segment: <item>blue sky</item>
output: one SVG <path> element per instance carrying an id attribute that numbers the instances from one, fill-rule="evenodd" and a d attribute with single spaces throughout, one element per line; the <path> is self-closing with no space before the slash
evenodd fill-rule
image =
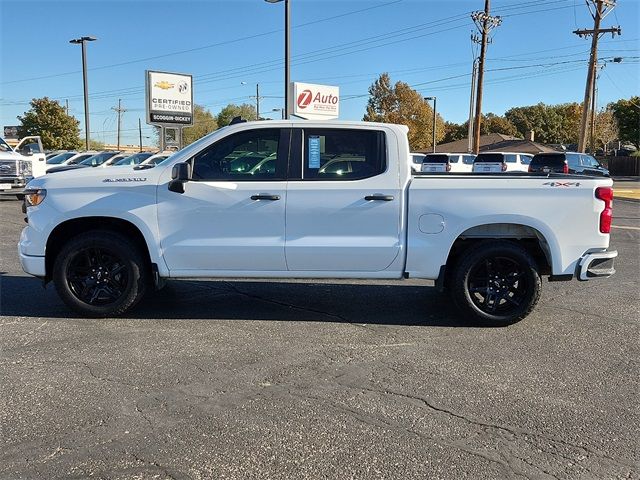
<path id="1" fill-rule="evenodd" d="M 69 39 L 90 34 L 99 40 L 88 45 L 90 104 L 92 138 L 115 143 L 116 114 L 112 109 L 121 97 L 125 112 L 123 116 L 123 143 L 137 143 L 137 121 L 144 118 L 144 70 L 149 69 L 194 74 L 194 101 L 216 113 L 228 103 L 254 103 L 255 84 L 260 83 L 262 113 L 283 106 L 283 4 L 269 4 L 262 0 L 142 0 L 120 1 L 103 0 L 63 1 L 0 0 L 2 68 L 0 72 L 0 124 L 18 125 L 16 117 L 27 110 L 30 98 L 46 96 L 69 102 L 70 112 L 82 122 L 83 114 L 80 46 L 68 44 Z M 393 81 L 406 81 L 425 96 L 438 96 L 438 109 L 447 121 L 463 122 L 468 117 L 470 73 L 473 57 L 470 36 L 474 28 L 468 12 L 483 9 L 484 0 L 292 0 L 292 81 L 339 85 L 341 92 L 341 119 L 359 120 L 365 112 L 368 88 L 381 72 L 389 72 Z M 483 111 L 501 114 L 510 107 L 544 102 L 549 104 L 582 101 L 590 42 L 571 33 L 577 28 L 591 28 L 593 22 L 583 0 L 494 0 L 491 13 L 503 16 L 503 25 L 495 30 L 488 54 Z M 640 93 L 639 0 L 619 0 L 616 9 L 604 20 L 604 26 L 622 25 L 623 36 L 601 40 L 601 58 L 624 57 L 622 64 L 607 64 L 599 80 L 599 105 Z"/>

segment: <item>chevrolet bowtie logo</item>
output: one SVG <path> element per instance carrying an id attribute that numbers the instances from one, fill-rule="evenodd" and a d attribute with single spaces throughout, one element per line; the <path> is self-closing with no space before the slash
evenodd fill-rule
<path id="1" fill-rule="evenodd" d="M 159 81 L 161 82 L 156 82 L 154 86 L 161 89 L 166 90 L 170 89 L 174 87 L 174 84 L 171 83 L 166 81 Z"/>

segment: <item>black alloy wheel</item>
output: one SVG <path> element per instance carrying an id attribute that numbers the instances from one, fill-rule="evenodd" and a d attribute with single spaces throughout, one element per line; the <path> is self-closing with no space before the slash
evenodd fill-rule
<path id="1" fill-rule="evenodd" d="M 139 302 L 144 295 L 150 276 L 150 266 L 141 251 L 141 247 L 122 235 L 113 231 L 103 230 L 93 230 L 78 235 L 68 240 L 55 255 L 52 274 L 53 282 L 60 297 L 68 306 L 85 317 L 104 317 L 121 315 Z"/>
<path id="2" fill-rule="evenodd" d="M 507 257 L 491 257 L 474 265 L 467 278 L 467 289 L 475 306 L 485 313 L 493 315 L 509 315 L 519 308 L 525 300 L 528 288 L 526 277 L 523 269 L 517 261 Z"/>
<path id="3" fill-rule="evenodd" d="M 88 247 L 75 252 L 68 264 L 66 274 L 67 283 L 70 290 L 78 299 L 86 304 L 100 306 L 114 303 L 123 295 L 131 278 L 125 262 L 118 254 L 103 247 Z"/>
<path id="4" fill-rule="evenodd" d="M 515 242 L 504 240 L 489 240 L 472 245 L 463 253 L 454 266 L 449 286 L 454 302 L 467 319 L 472 319 L 475 323 L 486 326 L 506 326 L 524 319 L 533 309 L 539 300 L 541 292 L 541 282 L 536 262 L 522 246 Z"/>

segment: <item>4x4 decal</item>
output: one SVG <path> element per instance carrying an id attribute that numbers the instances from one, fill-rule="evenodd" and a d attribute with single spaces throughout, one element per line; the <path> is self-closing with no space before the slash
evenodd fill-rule
<path id="1" fill-rule="evenodd" d="M 578 187 L 582 184 L 579 182 L 546 182 L 542 184 L 543 186 L 558 187 Z"/>

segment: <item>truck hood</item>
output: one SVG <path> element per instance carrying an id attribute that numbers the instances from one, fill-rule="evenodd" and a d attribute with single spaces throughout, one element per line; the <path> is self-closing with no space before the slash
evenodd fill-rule
<path id="1" fill-rule="evenodd" d="M 30 157 L 24 156 L 16 152 L 0 152 L 0 161 L 7 160 L 30 160 Z"/>
<path id="2" fill-rule="evenodd" d="M 73 169 L 47 174 L 36 178 L 29 182 L 27 188 L 64 189 L 71 189 L 128 188 L 135 186 L 150 185 L 156 185 L 161 174 L 167 167 L 163 166 L 137 170 L 132 166 L 127 166 L 116 169 L 91 167 Z"/>

